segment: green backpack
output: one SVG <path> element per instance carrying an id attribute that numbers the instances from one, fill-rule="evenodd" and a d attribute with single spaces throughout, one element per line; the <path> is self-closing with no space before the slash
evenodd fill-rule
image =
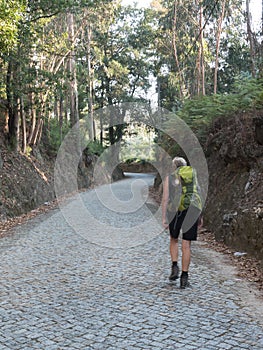
<path id="1" fill-rule="evenodd" d="M 173 212 L 178 211 L 176 210 L 182 211 L 187 209 L 191 204 L 202 211 L 202 202 L 200 193 L 200 189 L 198 184 L 196 170 L 190 166 L 182 166 L 177 168 L 175 172 L 169 176 L 169 194 L 168 211 Z M 180 190 L 180 192 L 177 191 Z"/>

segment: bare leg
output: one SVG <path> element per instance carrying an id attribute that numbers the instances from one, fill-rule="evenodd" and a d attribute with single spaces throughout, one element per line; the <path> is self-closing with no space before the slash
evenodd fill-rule
<path id="1" fill-rule="evenodd" d="M 178 239 L 177 239 L 170 237 L 170 253 L 172 262 L 178 261 Z"/>
<path id="2" fill-rule="evenodd" d="M 188 272 L 190 264 L 191 256 L 191 241 L 183 240 L 182 240 L 182 271 L 187 272 Z"/>
<path id="3" fill-rule="evenodd" d="M 169 278 L 170 281 L 174 281 L 178 278 L 179 270 L 177 263 L 178 261 L 178 239 L 173 239 L 175 238 L 170 237 L 170 252 L 172 263 L 171 274 Z"/>

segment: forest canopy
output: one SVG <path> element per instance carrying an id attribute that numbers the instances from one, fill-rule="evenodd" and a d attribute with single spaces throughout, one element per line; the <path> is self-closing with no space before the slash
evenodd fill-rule
<path id="1" fill-rule="evenodd" d="M 262 80 L 262 27 L 253 32 L 250 11 L 250 1 L 233 0 L 173 1 L 154 0 L 149 8 L 138 8 L 134 6 L 122 6 L 119 0 L 85 1 L 62 0 L 46 1 L 16 0 L 10 1 L 0 0 L 0 113 L 1 123 L 5 128 L 7 144 L 14 149 L 26 153 L 41 145 L 55 154 L 69 128 L 88 115 L 89 121 L 89 140 L 103 146 L 120 142 L 127 131 L 127 125 L 113 126 L 107 118 L 96 120 L 96 110 L 112 105 L 117 106 L 125 102 L 141 102 L 152 105 L 150 91 L 155 93 L 155 103 L 181 116 L 203 139 L 208 125 L 215 116 L 229 114 L 223 109 L 248 108 L 258 108 L 262 106 L 263 97 Z M 169 120 L 169 128 L 173 127 L 173 120 Z"/>

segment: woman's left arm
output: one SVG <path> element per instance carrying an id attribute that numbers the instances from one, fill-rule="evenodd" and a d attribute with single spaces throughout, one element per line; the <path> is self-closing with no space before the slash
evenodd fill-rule
<path id="1" fill-rule="evenodd" d="M 164 181 L 163 185 L 163 189 L 162 206 L 162 223 L 164 228 L 167 229 L 169 225 L 167 221 L 167 210 L 169 198 L 169 177 L 167 176 Z"/>

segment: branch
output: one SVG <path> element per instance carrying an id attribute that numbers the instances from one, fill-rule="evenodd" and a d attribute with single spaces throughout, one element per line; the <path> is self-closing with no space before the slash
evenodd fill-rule
<path id="1" fill-rule="evenodd" d="M 55 12 L 51 14 L 44 15 L 36 17 L 32 19 L 22 22 L 23 25 L 26 24 L 38 21 L 39 20 L 45 18 L 50 18 L 55 16 L 59 14 L 60 13 L 62 12 L 58 11 L 56 12 Z"/>

